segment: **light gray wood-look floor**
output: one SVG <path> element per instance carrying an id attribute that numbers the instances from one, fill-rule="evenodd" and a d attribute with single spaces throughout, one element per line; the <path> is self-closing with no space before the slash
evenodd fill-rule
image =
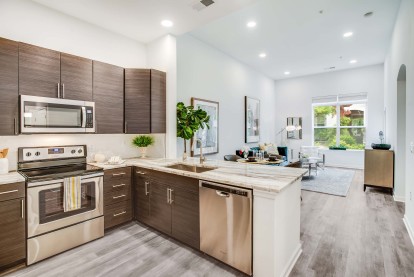
<path id="1" fill-rule="evenodd" d="M 394 202 L 391 196 L 386 192 L 369 188 L 363 193 L 363 172 L 357 170 L 347 198 L 306 191 L 302 191 L 303 200 L 301 210 L 301 236 L 303 252 L 292 271 L 291 276 L 406 276 L 414 276 L 414 248 L 402 221 L 403 213 L 403 204 Z M 14 273 L 9 276 L 152 276 L 242 276 L 240 273 L 208 257 L 138 224 L 132 223 L 111 232 L 101 239 L 69 251 Z"/>
<path id="2" fill-rule="evenodd" d="M 394 202 L 392 197 L 387 190 L 383 191 L 379 189 L 367 188 L 367 192 L 363 192 L 363 171 L 357 169 L 347 197 L 340 197 L 306 191 L 302 191 L 303 200 L 301 210 L 301 238 L 303 251 L 290 276 L 348 276 L 352 277 L 385 276 L 395 277 L 414 276 L 414 248 L 402 220 L 404 213 L 404 203 Z"/>

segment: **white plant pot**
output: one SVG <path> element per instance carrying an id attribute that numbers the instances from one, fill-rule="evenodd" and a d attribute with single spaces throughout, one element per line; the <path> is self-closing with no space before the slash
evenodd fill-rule
<path id="1" fill-rule="evenodd" d="M 0 158 L 0 174 L 7 174 L 9 171 L 9 163 L 7 158 Z"/>
<path id="2" fill-rule="evenodd" d="M 148 147 L 139 147 L 140 154 L 140 158 L 146 158 L 147 148 Z"/>

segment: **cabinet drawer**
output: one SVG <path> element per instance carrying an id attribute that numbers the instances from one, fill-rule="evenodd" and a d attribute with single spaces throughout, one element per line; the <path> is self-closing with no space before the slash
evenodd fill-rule
<path id="1" fill-rule="evenodd" d="M 104 171 L 104 183 L 108 182 L 112 182 L 113 180 L 126 179 L 131 179 L 131 168 L 129 167 L 124 167 L 126 168 L 122 168 L 107 170 Z"/>
<path id="2" fill-rule="evenodd" d="M 105 194 L 110 193 L 116 193 L 116 192 L 121 190 L 125 190 L 126 187 L 131 186 L 131 179 L 129 178 L 123 178 L 119 179 L 110 181 L 105 181 L 103 186 L 104 192 Z"/>
<path id="3" fill-rule="evenodd" d="M 129 200 L 130 201 L 125 201 L 116 203 L 105 207 L 104 211 L 104 215 L 105 223 L 104 222 L 105 229 L 124 223 L 132 220 L 132 216 L 131 201 Z"/>
<path id="4" fill-rule="evenodd" d="M 0 185 L 0 201 L 4 201 L 19 198 L 24 198 L 25 196 L 25 185 L 24 181 L 19 183 L 15 183 L 7 184 Z"/>
<path id="5" fill-rule="evenodd" d="M 130 185 L 126 185 L 119 189 L 104 194 L 104 204 L 105 206 L 112 205 L 112 204 L 128 200 L 132 199 L 131 198 L 131 187 Z"/>

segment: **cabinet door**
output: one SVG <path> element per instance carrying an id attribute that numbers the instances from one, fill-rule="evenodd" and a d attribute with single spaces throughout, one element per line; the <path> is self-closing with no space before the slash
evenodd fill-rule
<path id="1" fill-rule="evenodd" d="M 157 182 L 152 180 L 150 184 L 150 220 L 149 225 L 162 232 L 167 234 L 171 234 L 171 206 L 168 202 L 168 186 Z"/>
<path id="2" fill-rule="evenodd" d="M 101 62 L 93 61 L 93 101 L 95 102 L 96 116 L 96 123 L 97 133 L 104 134 L 110 134 L 123 133 L 124 131 L 124 69 L 113 65 L 107 64 Z"/>
<path id="3" fill-rule="evenodd" d="M 23 198 L 19 198 L 0 202 L 0 223 L 1 221 L 0 230 L 0 269 L 9 265 L 25 259 L 26 257 L 26 249 L 25 226 Z"/>
<path id="4" fill-rule="evenodd" d="M 199 194 L 179 188 L 175 186 L 172 186 L 172 236 L 178 240 L 187 244 L 199 250 L 200 245 L 199 212 Z"/>
<path id="5" fill-rule="evenodd" d="M 28 95 L 57 98 L 58 96 L 58 85 L 60 82 L 60 53 L 56 51 L 51 50 L 23 43 L 19 43 L 19 95 Z"/>
<path id="6" fill-rule="evenodd" d="M 151 70 L 151 133 L 166 133 L 166 74 L 167 73 L 155 70 Z"/>
<path id="7" fill-rule="evenodd" d="M 0 136 L 7 135 L 14 135 L 18 133 L 18 42 L 0 38 L 0 108 Z"/>
<path id="8" fill-rule="evenodd" d="M 151 129 L 151 71 L 148 69 L 125 69 L 125 133 L 134 134 L 145 134 L 150 133 Z"/>
<path id="9" fill-rule="evenodd" d="M 135 219 L 145 224 L 150 224 L 149 220 L 150 218 L 150 182 L 148 178 L 136 173 L 135 172 L 134 185 L 134 196 L 135 202 L 134 207 L 135 215 Z"/>
<path id="10" fill-rule="evenodd" d="M 88 101 L 92 101 L 92 60 L 84 58 L 63 53 L 61 53 L 61 72 L 62 94 L 62 98 L 76 100 Z"/>

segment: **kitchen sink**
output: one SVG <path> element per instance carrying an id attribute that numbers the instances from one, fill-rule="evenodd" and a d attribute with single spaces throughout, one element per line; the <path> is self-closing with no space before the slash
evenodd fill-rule
<path id="1" fill-rule="evenodd" d="M 170 168 L 180 170 L 197 173 L 201 173 L 209 171 L 216 169 L 215 167 L 205 167 L 194 165 L 190 165 L 178 163 L 179 164 L 175 164 L 165 167 Z"/>

